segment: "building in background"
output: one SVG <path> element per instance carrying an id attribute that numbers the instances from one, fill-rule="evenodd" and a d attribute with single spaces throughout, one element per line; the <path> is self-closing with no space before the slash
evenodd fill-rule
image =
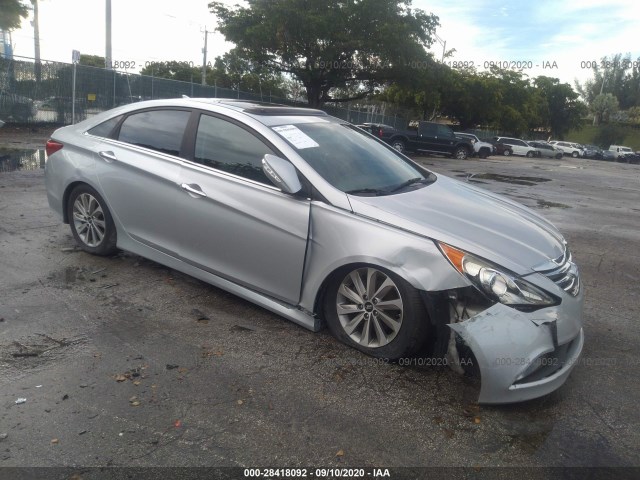
<path id="1" fill-rule="evenodd" d="M 10 34 L 11 33 L 0 30 L 0 57 L 10 59 L 12 59 L 13 53 Z"/>

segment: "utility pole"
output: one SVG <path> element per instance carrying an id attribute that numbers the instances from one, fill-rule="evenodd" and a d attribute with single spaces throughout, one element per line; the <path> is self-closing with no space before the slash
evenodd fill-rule
<path id="1" fill-rule="evenodd" d="M 41 66 L 40 49 L 39 26 L 39 17 L 38 0 L 31 0 L 33 7 L 34 18 L 33 22 L 34 32 L 34 51 L 35 55 L 34 72 L 37 84 L 41 83 Z"/>
<path id="2" fill-rule="evenodd" d="M 207 51 L 207 47 L 208 31 L 205 25 L 204 38 L 203 59 L 202 76 L 202 80 L 201 84 L 206 86 L 206 73 Z"/>
<path id="3" fill-rule="evenodd" d="M 112 68 L 112 42 L 111 19 L 111 0 L 106 0 L 106 37 L 105 67 L 106 69 L 111 70 Z"/>

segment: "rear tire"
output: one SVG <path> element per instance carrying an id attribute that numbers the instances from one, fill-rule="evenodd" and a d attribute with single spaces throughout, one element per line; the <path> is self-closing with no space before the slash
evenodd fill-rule
<path id="1" fill-rule="evenodd" d="M 530 151 L 528 151 L 526 155 L 526 157 L 530 158 L 534 157 L 534 152 Z"/>
<path id="2" fill-rule="evenodd" d="M 571 155 L 573 158 L 577 158 L 579 155 L 579 153 L 575 151 L 574 152 L 573 151 Z"/>
<path id="3" fill-rule="evenodd" d="M 404 141 L 398 139 L 392 141 L 391 146 L 399 152 L 401 153 L 405 153 L 406 151 L 406 147 Z"/>
<path id="4" fill-rule="evenodd" d="M 512 151 L 508 149 L 506 149 L 503 151 L 503 155 L 506 156 L 510 156 L 512 155 Z"/>
<path id="5" fill-rule="evenodd" d="M 67 207 L 67 213 L 72 233 L 76 241 L 82 250 L 95 255 L 106 256 L 114 254 L 117 250 L 117 234 L 114 222 L 104 200 L 97 191 L 88 185 L 84 184 L 76 187 L 69 196 Z"/>
<path id="6" fill-rule="evenodd" d="M 374 357 L 392 360 L 413 355 L 419 352 L 427 340 L 429 325 L 428 314 L 418 291 L 403 279 L 394 274 L 379 267 L 361 265 L 342 268 L 333 275 L 324 297 L 323 310 L 329 329 L 335 337 L 344 343 Z"/>

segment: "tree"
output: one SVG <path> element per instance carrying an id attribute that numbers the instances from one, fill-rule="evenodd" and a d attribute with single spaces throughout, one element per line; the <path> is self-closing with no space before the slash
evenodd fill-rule
<path id="1" fill-rule="evenodd" d="M 0 10 L 2 14 L 0 17 L 0 30 L 8 31 L 16 29 L 20 27 L 23 18 L 28 17 L 28 8 L 26 5 L 22 4 L 20 0 L 0 0 Z"/>
<path id="2" fill-rule="evenodd" d="M 540 119 L 541 121 L 539 126 L 548 129 L 551 135 L 556 138 L 563 138 L 566 133 L 573 128 L 579 128 L 581 124 L 581 118 L 586 114 L 587 110 L 584 104 L 579 101 L 579 96 L 568 83 L 561 83 L 557 78 L 553 78 L 544 76 L 538 76 L 533 82 L 540 97 L 543 103 L 543 109 Z"/>
<path id="3" fill-rule="evenodd" d="M 151 62 L 140 71 L 141 75 L 151 76 L 155 77 L 188 82 L 201 83 L 202 75 L 202 71 L 200 67 L 196 66 L 191 62 L 173 60 L 171 61 Z"/>
<path id="4" fill-rule="evenodd" d="M 606 93 L 597 95 L 591 104 L 591 108 L 594 113 L 598 123 L 608 123 L 611 115 L 618 111 L 619 107 L 617 98 L 610 93 Z"/>
<path id="5" fill-rule="evenodd" d="M 304 84 L 309 105 L 317 108 L 326 102 L 339 102 L 366 97 L 384 82 L 407 73 L 407 64 L 427 60 L 425 48 L 431 45 L 433 32 L 438 24 L 436 16 L 411 7 L 411 0 L 246 0 L 247 6 L 228 7 L 220 2 L 213 2 L 208 5 L 218 18 L 219 30 L 227 40 L 236 44 L 239 55 L 274 74 L 289 74 Z M 338 88 L 347 88 L 355 85 L 357 93 L 350 97 L 335 97 L 331 94 Z"/>
<path id="6" fill-rule="evenodd" d="M 286 96 L 286 92 L 284 86 L 284 79 L 282 74 L 273 72 L 261 64 L 254 62 L 236 48 L 218 57 L 214 61 L 213 77 L 218 86 L 254 93 L 282 97 Z"/>
<path id="7" fill-rule="evenodd" d="M 81 54 L 80 56 L 79 65 L 92 66 L 90 67 L 104 68 L 105 64 L 105 58 L 100 56 L 96 55 Z"/>

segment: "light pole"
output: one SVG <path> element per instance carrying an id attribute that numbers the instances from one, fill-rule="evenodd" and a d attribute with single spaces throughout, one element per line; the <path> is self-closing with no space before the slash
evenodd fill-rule
<path id="1" fill-rule="evenodd" d="M 106 37 L 105 66 L 106 69 L 111 70 L 112 68 L 112 43 L 111 20 L 111 0 L 106 0 L 106 9 L 105 13 L 106 27 Z"/>
<path id="2" fill-rule="evenodd" d="M 437 41 L 443 46 L 442 53 L 441 63 L 444 63 L 445 54 L 446 50 L 446 40 L 443 40 L 441 37 L 434 33 L 434 36 Z"/>

